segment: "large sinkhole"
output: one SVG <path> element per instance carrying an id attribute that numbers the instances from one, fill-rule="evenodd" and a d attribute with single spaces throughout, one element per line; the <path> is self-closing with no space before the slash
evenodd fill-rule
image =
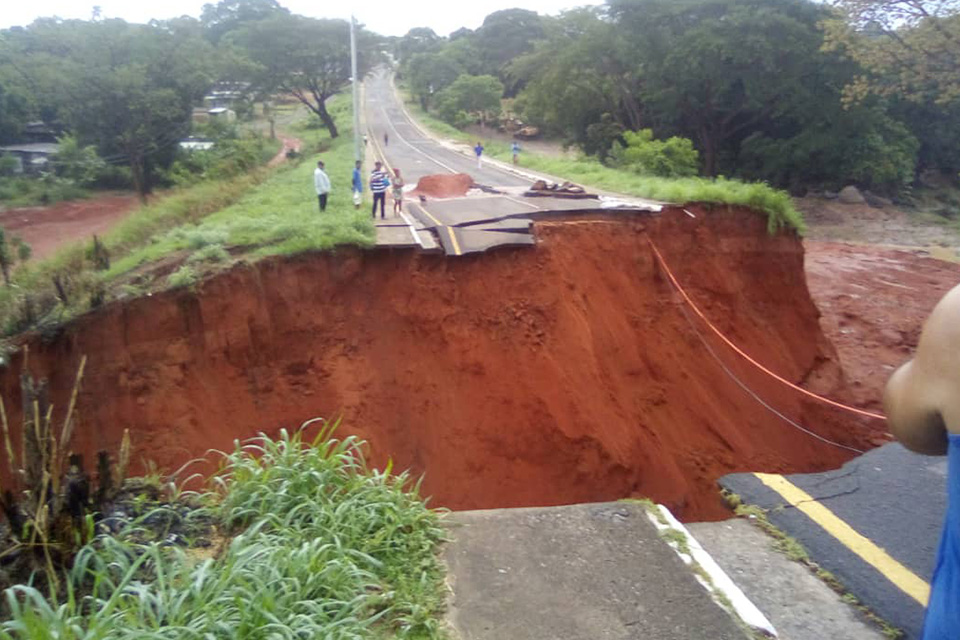
<path id="1" fill-rule="evenodd" d="M 709 336 L 701 338 L 649 248 L 652 239 L 697 304 L 724 333 L 773 370 L 820 393 L 844 398 L 844 383 L 833 348 L 823 336 L 804 280 L 802 244 L 793 232 L 769 235 L 764 217 L 746 210 L 686 208 L 650 215 L 590 216 L 536 223 L 537 246 L 456 259 L 407 251 L 338 250 L 237 266 L 191 290 L 178 290 L 110 306 L 75 321 L 56 334 L 29 338 L 31 371 L 49 377 L 55 401 L 65 405 L 79 357 L 89 356 L 88 375 L 79 400 L 80 421 L 74 447 L 90 455 L 102 448 L 115 451 L 125 428 L 131 429 L 136 456 L 170 470 L 212 449 L 230 449 L 234 440 L 296 427 L 309 418 L 341 419 L 340 434 L 357 434 L 368 441 L 371 461 L 426 475 L 422 490 L 434 506 L 462 509 L 553 505 L 644 496 L 663 502 L 687 520 L 724 517 L 714 481 L 726 472 L 751 470 L 786 472 L 821 470 L 840 465 L 851 454 L 821 442 L 779 420 L 732 380 L 731 373 L 777 410 L 819 434 L 853 446 L 870 446 L 869 426 L 814 403 L 755 370 Z M 0 373 L 0 390 L 17 413 L 17 375 L 22 355 Z M 708 340 L 730 374 L 711 357 L 703 341 Z"/>

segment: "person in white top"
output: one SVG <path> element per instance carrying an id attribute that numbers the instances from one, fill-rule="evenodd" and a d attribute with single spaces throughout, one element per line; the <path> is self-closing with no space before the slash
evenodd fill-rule
<path id="1" fill-rule="evenodd" d="M 324 169 L 324 163 L 318 160 L 317 167 L 314 172 L 314 183 L 319 203 L 320 212 L 324 212 L 326 207 L 328 195 L 331 190 L 331 185 L 330 180 Z"/>

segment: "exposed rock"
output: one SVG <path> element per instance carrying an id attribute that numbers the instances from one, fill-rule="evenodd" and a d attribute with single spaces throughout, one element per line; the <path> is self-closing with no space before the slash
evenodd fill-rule
<path id="1" fill-rule="evenodd" d="M 850 185 L 841 190 L 838 196 L 839 201 L 844 204 L 866 204 L 866 201 L 857 187 Z"/>

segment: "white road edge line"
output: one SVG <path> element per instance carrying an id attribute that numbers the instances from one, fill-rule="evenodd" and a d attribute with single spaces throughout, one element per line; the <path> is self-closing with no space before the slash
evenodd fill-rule
<path id="1" fill-rule="evenodd" d="M 393 81 L 392 75 L 386 79 L 397 103 L 408 122 L 426 138 L 459 155 L 470 158 L 471 154 L 465 151 L 461 147 L 446 140 L 428 131 L 417 122 L 408 111 Z M 533 182 L 540 180 L 547 180 L 560 183 L 563 179 L 547 174 L 540 174 L 528 172 L 493 158 L 485 158 L 485 162 L 495 169 L 518 176 Z M 615 197 L 601 194 L 601 199 L 618 200 L 630 206 L 635 206 L 643 208 L 655 213 L 662 211 L 663 203 L 641 198 L 619 194 Z M 629 202 L 631 198 L 635 199 L 633 203 Z"/>
<path id="2" fill-rule="evenodd" d="M 675 542 L 666 541 L 686 565 L 698 565 L 709 577 L 709 583 L 696 573 L 693 574 L 722 607 L 723 603 L 716 599 L 714 592 L 722 593 L 730 603 L 733 609 L 732 613 L 740 618 L 749 628 L 761 630 L 776 639 L 779 635 L 772 624 L 713 559 L 693 536 L 673 515 L 665 506 L 659 504 L 655 506 L 667 524 L 663 523 L 657 515 L 648 511 L 647 515 L 658 531 L 675 530 L 685 536 L 690 554 L 682 553 Z"/>
<path id="3" fill-rule="evenodd" d="M 400 215 L 407 225 L 414 239 L 420 247 L 421 249 L 425 248 L 422 240 L 417 233 L 413 222 L 405 213 L 401 211 Z"/>

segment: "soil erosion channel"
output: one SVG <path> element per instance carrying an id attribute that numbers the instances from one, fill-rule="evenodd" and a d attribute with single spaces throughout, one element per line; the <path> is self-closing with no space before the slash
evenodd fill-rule
<path id="1" fill-rule="evenodd" d="M 770 237 L 763 217 L 745 210 L 690 208 L 696 219 L 673 207 L 656 216 L 577 217 L 536 223 L 537 246 L 456 259 L 414 252 L 344 250 L 237 266 L 193 291 L 182 289 L 111 306 L 77 320 L 59 333 L 30 339 L 30 366 L 35 374 L 49 376 L 57 407 L 65 406 L 78 359 L 87 353 L 89 372 L 79 402 L 81 420 L 75 445 L 91 460 L 96 449 L 116 451 L 124 428 L 130 428 L 138 454 L 170 470 L 212 448 L 229 449 L 234 439 L 296 426 L 310 418 L 343 416 L 341 434 L 356 433 L 369 441 L 372 461 L 427 474 L 422 488 L 434 505 L 462 509 L 565 504 L 643 495 L 664 503 L 688 520 L 726 517 L 713 484 L 718 476 L 736 470 L 809 471 L 836 467 L 853 454 L 812 438 L 775 417 L 732 381 L 711 357 L 683 314 L 683 304 L 656 264 L 647 239 L 653 239 L 690 295 L 720 329 L 768 367 L 812 390 L 842 399 L 847 394 L 834 350 L 822 335 L 804 278 L 802 245 L 793 232 Z M 808 400 L 745 364 L 714 338 L 707 338 L 732 371 L 776 409 L 824 436 L 858 448 L 870 447 L 880 427 Z M 16 381 L 21 355 L 0 373 L 0 389 L 9 407 L 20 408 Z"/>

